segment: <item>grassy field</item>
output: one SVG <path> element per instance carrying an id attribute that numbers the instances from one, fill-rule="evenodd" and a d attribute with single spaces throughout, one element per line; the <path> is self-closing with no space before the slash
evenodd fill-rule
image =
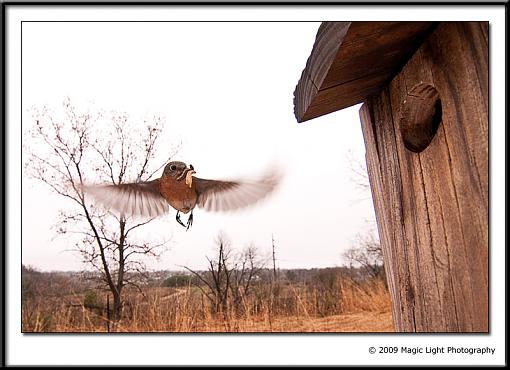
<path id="1" fill-rule="evenodd" d="M 190 333 L 259 332 L 393 332 L 389 293 L 382 279 L 368 279 L 360 282 L 337 273 L 327 272 L 331 275 L 327 286 L 316 281 L 300 282 L 283 281 L 276 284 L 260 283 L 253 286 L 249 293 L 236 298 L 229 295 L 218 309 L 199 286 L 191 284 L 178 287 L 148 286 L 141 291 L 125 290 L 121 321 L 115 322 L 110 319 L 111 303 L 107 292 L 93 289 L 64 276 L 54 276 L 49 280 L 41 277 L 25 279 L 22 309 L 22 332 L 186 332 Z"/>

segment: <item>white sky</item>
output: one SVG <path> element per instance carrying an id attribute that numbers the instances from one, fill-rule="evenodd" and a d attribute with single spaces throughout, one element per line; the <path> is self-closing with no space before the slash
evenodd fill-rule
<path id="1" fill-rule="evenodd" d="M 356 233 L 367 231 L 367 219 L 374 219 L 370 193 L 362 193 L 352 180 L 349 161 L 351 157 L 364 164 L 364 147 L 357 106 L 300 124 L 293 115 L 293 92 L 310 53 L 320 22 L 291 23 L 186 23 L 23 23 L 23 132 L 31 127 L 33 120 L 28 112 L 29 107 L 46 105 L 58 111 L 67 95 L 82 110 L 90 106 L 101 109 L 126 111 L 133 118 L 156 115 L 167 118 L 163 134 L 168 141 L 183 141 L 183 147 L 176 159 L 193 164 L 199 177 L 220 179 L 241 176 L 255 176 L 276 161 L 286 171 L 281 186 L 275 194 L 257 206 L 235 213 L 213 215 L 197 208 L 193 227 L 187 232 L 174 221 L 175 211 L 155 222 L 148 230 L 163 237 L 172 236 L 170 248 L 159 261 L 147 260 L 149 268 L 174 269 L 181 265 L 202 268 L 206 265 L 205 255 L 211 255 L 214 238 L 221 229 L 229 236 L 236 250 L 254 242 L 264 254 L 271 251 L 271 234 L 275 237 L 280 268 L 334 266 L 342 264 L 341 253 L 352 245 Z M 71 240 L 54 238 L 51 225 L 55 223 L 56 211 L 69 201 L 51 193 L 45 184 L 28 180 L 23 177 L 23 263 L 45 270 L 73 270 L 82 268 L 79 256 L 68 251 Z"/>

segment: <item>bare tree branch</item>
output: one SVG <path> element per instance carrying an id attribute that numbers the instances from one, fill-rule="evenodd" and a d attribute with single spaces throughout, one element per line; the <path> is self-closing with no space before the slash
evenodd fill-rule
<path id="1" fill-rule="evenodd" d="M 220 313 L 226 315 L 230 306 L 229 302 L 233 302 L 233 308 L 238 312 L 241 308 L 241 304 L 244 298 L 248 294 L 254 278 L 264 267 L 261 261 L 257 259 L 257 252 L 255 247 L 251 246 L 246 249 L 240 254 L 233 254 L 229 241 L 225 234 L 220 232 L 215 240 L 216 248 L 215 252 L 216 254 L 215 259 L 206 257 L 208 264 L 208 270 L 203 274 L 193 270 L 185 266 L 181 266 L 198 278 L 199 283 L 194 283 L 211 302 L 214 313 Z"/>
<path id="2" fill-rule="evenodd" d="M 54 192 L 71 201 L 74 206 L 73 211 L 60 212 L 56 229 L 58 235 L 66 234 L 81 238 L 75 247 L 86 264 L 100 272 L 104 282 L 113 295 L 114 301 L 114 320 L 120 319 L 122 300 L 122 290 L 125 285 L 132 282 L 132 275 L 141 276 L 145 266 L 139 257 L 156 257 L 169 240 L 158 242 L 144 240 L 138 241 L 132 232 L 154 221 L 150 219 L 136 222 L 94 206 L 88 202 L 82 188 L 85 183 L 108 182 L 112 184 L 118 184 L 140 180 L 146 174 L 155 159 L 163 123 L 161 118 L 155 118 L 153 123 L 145 121 L 147 128 L 140 130 L 140 125 L 131 121 L 126 113 L 117 113 L 107 117 L 102 113 L 79 112 L 69 99 L 64 102 L 63 118 L 58 118 L 56 114 L 44 107 L 34 111 L 35 124 L 24 144 L 28 157 L 24 168 L 28 176 L 44 183 Z M 167 145 L 165 149 L 178 150 L 176 146 Z"/>

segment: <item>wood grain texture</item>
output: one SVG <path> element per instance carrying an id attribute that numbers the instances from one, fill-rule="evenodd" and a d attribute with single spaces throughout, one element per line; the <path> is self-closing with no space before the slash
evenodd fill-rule
<path id="1" fill-rule="evenodd" d="M 488 306 L 488 52 L 488 24 L 484 22 L 443 22 L 424 42 L 401 71 L 381 93 L 366 100 L 360 112 L 366 148 L 366 158 L 390 290 L 393 300 L 393 315 L 397 331 L 440 332 L 487 332 L 489 327 Z M 427 148 L 418 154 L 405 148 L 400 131 L 400 120 L 402 103 L 414 85 L 428 83 L 437 89 L 442 103 L 442 120 L 435 136 Z"/>
<path id="2" fill-rule="evenodd" d="M 298 84 L 294 92 L 294 108 L 296 117 L 301 117 L 305 115 L 307 108 L 318 94 L 318 90 L 317 86 L 321 85 L 335 57 L 344 37 L 350 26 L 350 22 L 323 22 L 319 28 L 313 48 L 312 52 L 309 57 Z"/>
<path id="3" fill-rule="evenodd" d="M 313 48 L 294 93 L 295 114 L 299 123 L 361 102 L 367 97 L 380 91 L 400 69 L 407 59 L 416 49 L 425 35 L 436 26 L 436 22 L 323 22 L 320 27 Z"/>

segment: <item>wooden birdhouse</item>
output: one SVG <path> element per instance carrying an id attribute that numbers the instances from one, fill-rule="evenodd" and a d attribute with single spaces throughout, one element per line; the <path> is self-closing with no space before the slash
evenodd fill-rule
<path id="1" fill-rule="evenodd" d="M 295 91 L 295 114 L 299 123 L 362 102 L 360 111 L 361 124 L 366 148 L 366 159 L 388 283 L 392 301 L 392 310 L 396 330 L 406 332 L 488 332 L 488 55 L 488 22 L 325 22 L 319 28 L 312 51 Z"/>

